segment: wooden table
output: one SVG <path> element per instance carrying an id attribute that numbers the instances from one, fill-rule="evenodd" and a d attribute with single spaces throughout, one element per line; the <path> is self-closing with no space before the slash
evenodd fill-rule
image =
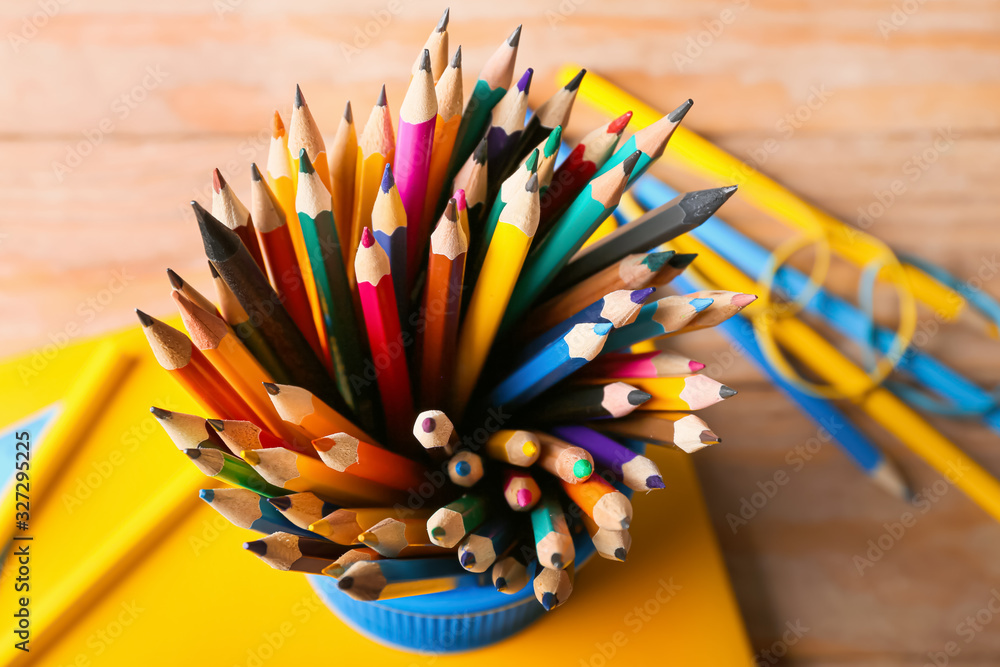
<path id="1" fill-rule="evenodd" d="M 188 199 L 209 200 L 210 168 L 218 166 L 243 197 L 251 160 L 266 161 L 268 119 L 275 106 L 287 117 L 297 82 L 328 134 L 348 97 L 363 123 L 383 80 L 392 106 L 400 103 L 414 55 L 442 8 L 427 2 L 299 2 L 292 14 L 278 14 L 257 0 L 180 0 L 149 11 L 109 0 L 49 4 L 17 0 L 1 6 L 0 119 L 0 340 L 5 354 L 39 348 L 39 362 L 73 340 L 135 323 L 132 308 L 171 313 L 166 266 L 211 294 Z M 850 223 L 900 181 L 904 190 L 869 223 L 869 230 L 903 251 L 918 252 L 962 277 L 982 276 L 986 290 L 1000 295 L 997 273 L 1000 151 L 1000 5 L 983 1 L 780 2 L 769 0 L 685 3 L 512 0 L 501 4 L 453 3 L 452 44 L 462 43 L 469 85 L 486 57 L 517 22 L 526 22 L 519 63 L 536 67 L 533 101 L 553 92 L 553 72 L 567 58 L 586 64 L 657 106 L 668 110 L 690 95 L 697 102 L 685 123 Z M 1000 619 L 987 606 L 1000 588 L 1000 528 L 955 489 L 949 489 L 908 529 L 861 575 L 856 564 L 908 508 L 874 488 L 832 445 L 824 445 L 797 471 L 793 452 L 818 434 L 714 333 L 682 344 L 709 365 L 708 373 L 742 390 L 740 396 L 705 414 L 726 443 L 698 455 L 699 467 L 735 587 L 755 646 L 793 665 L 923 665 L 955 641 L 949 665 L 993 665 L 1000 661 Z M 968 317 L 932 336 L 926 348 L 989 387 L 1000 369 L 997 341 L 985 338 L 982 323 Z M 1000 474 L 997 437 L 979 426 L 949 421 L 939 426 L 991 470 Z M 745 526 L 732 530 L 728 518 L 781 468 L 790 478 Z M 869 430 L 902 465 L 917 489 L 932 488 L 938 476 L 873 427 Z M 742 230 L 772 241 L 780 234 L 734 200 L 723 211 Z M 594 119 L 581 112 L 567 130 L 575 138 L 588 129 Z M 979 612 L 980 631 L 971 630 L 965 618 Z M 838 283 L 848 290 L 854 276 L 838 274 Z"/>

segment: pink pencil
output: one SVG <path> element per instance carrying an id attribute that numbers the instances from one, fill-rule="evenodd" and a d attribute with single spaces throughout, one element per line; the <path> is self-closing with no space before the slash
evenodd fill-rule
<path id="1" fill-rule="evenodd" d="M 401 449 L 412 442 L 410 427 L 414 418 L 413 400 L 408 369 L 388 256 L 375 240 L 371 231 L 365 227 L 355 261 L 355 267 L 358 289 L 379 390 L 387 424 L 387 434 L 391 443 Z"/>
<path id="2" fill-rule="evenodd" d="M 437 105 L 429 51 L 425 49 L 420 60 L 420 67 L 413 77 L 400 109 L 399 127 L 395 153 L 394 176 L 407 218 L 407 275 L 394 278 L 407 281 L 405 293 L 409 293 L 408 287 L 412 284 L 429 236 L 429 225 L 422 222 L 433 143 Z"/>
<path id="3" fill-rule="evenodd" d="M 704 364 L 676 353 L 665 351 L 655 351 L 636 354 L 620 353 L 610 353 L 599 357 L 585 367 L 582 372 L 591 377 L 622 378 L 636 377 L 641 378 L 671 377 L 686 375 L 697 372 L 705 368 Z"/>

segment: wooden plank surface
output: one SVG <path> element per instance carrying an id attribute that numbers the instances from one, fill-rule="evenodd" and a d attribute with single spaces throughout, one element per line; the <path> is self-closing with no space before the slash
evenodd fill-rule
<path id="1" fill-rule="evenodd" d="M 218 165 L 241 196 L 246 194 L 250 160 L 266 161 L 266 122 L 274 107 L 286 115 L 298 82 L 328 136 L 347 97 L 362 123 L 382 81 L 396 113 L 414 55 L 443 7 L 430 1 L 301 2 L 284 14 L 261 0 L 183 0 L 150 8 L 119 0 L 14 0 L 0 4 L 0 202 L 0 343 L 5 354 L 45 347 L 51 355 L 69 340 L 132 324 L 136 305 L 156 314 L 171 311 L 164 269 L 168 266 L 211 294 L 188 201 L 209 199 L 209 171 Z M 600 2 L 511 0 L 504 3 L 452 3 L 451 45 L 463 44 L 468 85 L 487 56 L 516 23 L 525 22 L 518 68 L 535 67 L 534 102 L 553 91 L 553 71 L 567 59 L 583 63 L 662 109 L 691 96 L 697 103 L 685 123 L 850 223 L 898 178 L 907 188 L 869 228 L 898 249 L 923 254 L 964 278 L 982 272 L 988 292 L 1000 294 L 997 264 L 1000 148 L 1000 3 L 985 0 L 838 2 L 777 0 Z M 784 663 L 811 666 L 924 664 L 953 641 L 960 650 L 947 664 L 968 666 L 1000 663 L 1000 616 L 968 635 L 967 616 L 983 618 L 1000 575 L 1000 528 L 952 488 L 861 576 L 855 563 L 908 509 L 869 485 L 832 445 L 825 445 L 799 470 L 788 459 L 817 432 L 712 334 L 679 342 L 742 394 L 706 414 L 726 443 L 698 455 L 698 468 L 755 647 L 784 654 Z M 987 387 L 997 383 L 1000 355 L 979 321 L 967 317 L 931 338 L 927 348 Z M 942 421 L 939 426 L 991 470 L 1000 475 L 997 437 L 975 425 Z M 790 480 L 735 534 L 726 518 L 782 468 Z M 934 488 L 935 474 L 871 427 L 919 488 Z M 781 236 L 735 199 L 725 209 L 730 221 L 761 239 Z M 579 112 L 567 132 L 578 137 L 595 118 Z M 785 647 L 783 637 L 796 622 L 809 629 Z M 855 278 L 845 273 L 839 287 L 848 293 Z"/>

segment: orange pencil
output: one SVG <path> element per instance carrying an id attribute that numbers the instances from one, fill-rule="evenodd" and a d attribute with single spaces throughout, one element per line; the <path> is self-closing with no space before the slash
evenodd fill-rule
<path id="1" fill-rule="evenodd" d="M 433 221 L 444 191 L 447 171 L 461 119 L 463 106 L 463 98 L 461 59 L 461 47 L 459 46 L 447 68 L 443 73 L 435 72 L 436 78 L 435 94 L 437 99 L 437 109 L 427 187 L 422 218 L 423 229 L 427 229 Z"/>
<path id="2" fill-rule="evenodd" d="M 307 390 L 296 386 L 265 382 L 264 386 L 273 405 L 282 419 L 303 429 L 313 439 L 331 433 L 345 432 L 367 442 L 376 442 L 359 427 Z"/>
<path id="3" fill-rule="evenodd" d="M 562 488 L 569 498 L 575 503 L 600 527 L 609 530 L 627 530 L 632 520 L 632 507 L 629 499 L 599 475 L 592 475 L 586 482 L 574 484 L 561 480 Z"/>
<path id="4" fill-rule="evenodd" d="M 329 168 L 332 185 L 332 197 L 333 211 L 338 237 L 341 241 L 342 258 L 346 266 L 350 259 L 351 251 L 349 242 L 352 236 L 352 228 L 358 142 L 350 100 L 348 101 L 337 129 L 329 155 Z"/>
<path id="5" fill-rule="evenodd" d="M 403 491 L 413 489 L 427 481 L 427 470 L 425 466 L 410 459 L 344 433 L 337 433 L 312 440 L 312 444 L 322 461 L 335 470 L 377 482 L 389 487 Z"/>
<path id="6" fill-rule="evenodd" d="M 261 428 L 252 422 L 239 420 L 208 419 L 205 423 L 217 433 L 229 450 L 236 456 L 241 456 L 243 451 L 254 449 L 287 448 L 302 454 L 316 457 L 316 453 L 311 446 L 307 449 L 300 447 L 293 442 L 284 440 L 270 432 Z"/>

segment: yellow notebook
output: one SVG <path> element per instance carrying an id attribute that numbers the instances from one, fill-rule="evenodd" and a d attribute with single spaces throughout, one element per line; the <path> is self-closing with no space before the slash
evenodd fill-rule
<path id="1" fill-rule="evenodd" d="M 30 653 L 14 649 L 11 630 L 5 631 L 0 663 L 87 667 L 91 665 L 326 665 L 349 661 L 373 665 L 507 665 L 511 663 L 565 665 L 637 664 L 653 657 L 670 664 L 715 666 L 752 665 L 751 652 L 688 455 L 657 449 L 651 453 L 665 475 L 666 490 L 635 499 L 634 543 L 626 565 L 594 558 L 579 574 L 572 599 L 525 631 L 500 644 L 465 655 L 418 656 L 383 647 L 351 631 L 319 602 L 303 575 L 274 571 L 240 546 L 255 533 L 232 526 L 197 497 L 197 489 L 212 486 L 169 441 L 147 409 L 153 404 L 177 411 L 198 412 L 194 403 L 153 360 L 138 327 L 114 336 L 122 346 L 140 353 L 140 360 L 101 414 L 41 511 L 30 519 L 30 561 Z M 60 350 L 25 379 L 31 356 L 0 365 L 3 399 L 0 403 L 0 425 L 20 423 L 52 405 L 65 393 L 97 342 L 91 341 Z M 19 563 L 8 557 L 0 582 L 0 605 L 7 625 L 19 603 L 14 588 Z M 34 423 L 30 428 L 34 447 L 45 447 Z M 13 447 L 11 431 L 4 436 L 4 448 Z"/>

